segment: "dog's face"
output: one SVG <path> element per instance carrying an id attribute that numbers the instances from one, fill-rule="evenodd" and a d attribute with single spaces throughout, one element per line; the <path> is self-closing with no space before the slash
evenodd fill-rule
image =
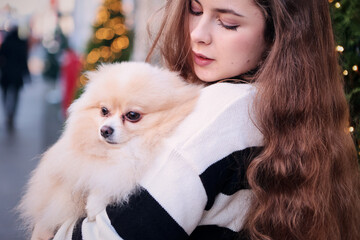
<path id="1" fill-rule="evenodd" d="M 140 111 L 132 110 L 125 112 L 117 110 L 107 107 L 105 103 L 101 108 L 101 115 L 104 119 L 100 125 L 99 129 L 100 139 L 105 141 L 111 144 L 118 144 L 123 142 L 127 140 L 130 136 L 130 134 L 126 132 L 127 128 L 125 126 L 129 124 L 141 125 L 141 123 L 138 123 L 141 119 L 143 115 Z"/>
<path id="2" fill-rule="evenodd" d="M 67 123 L 68 132 L 78 138 L 77 142 L 87 147 L 92 141 L 92 147 L 97 148 L 104 143 L 108 148 L 117 147 L 137 137 L 151 139 L 155 140 L 172 130 L 192 109 L 199 91 L 200 87 L 185 83 L 177 74 L 142 63 L 126 62 L 102 66 L 99 70 L 88 74 L 89 82 L 82 96 L 71 105 L 70 110 L 70 116 Z"/>

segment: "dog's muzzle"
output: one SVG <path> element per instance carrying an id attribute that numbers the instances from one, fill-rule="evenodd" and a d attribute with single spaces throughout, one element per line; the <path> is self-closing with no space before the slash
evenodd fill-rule
<path id="1" fill-rule="evenodd" d="M 102 137 L 106 139 L 110 137 L 114 132 L 114 129 L 112 127 L 108 126 L 103 126 L 102 128 L 101 126 L 100 132 Z"/>

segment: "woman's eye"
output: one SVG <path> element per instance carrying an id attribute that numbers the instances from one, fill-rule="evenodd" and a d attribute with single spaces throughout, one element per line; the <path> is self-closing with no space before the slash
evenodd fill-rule
<path id="1" fill-rule="evenodd" d="M 218 20 L 218 24 L 222 27 L 229 30 L 234 30 L 235 32 L 240 25 L 230 25 L 224 24 L 219 18 Z"/>
<path id="2" fill-rule="evenodd" d="M 138 122 L 140 120 L 141 116 L 141 114 L 136 112 L 131 111 L 125 114 L 125 119 L 131 122 Z"/>
<path id="3" fill-rule="evenodd" d="M 195 1 L 191 1 L 190 5 L 189 6 L 189 10 L 190 14 L 197 16 L 200 16 L 202 13 L 200 5 L 196 2 Z"/>
<path id="4" fill-rule="evenodd" d="M 101 110 L 101 115 L 103 116 L 107 116 L 109 114 L 109 110 L 105 107 L 102 107 Z"/>

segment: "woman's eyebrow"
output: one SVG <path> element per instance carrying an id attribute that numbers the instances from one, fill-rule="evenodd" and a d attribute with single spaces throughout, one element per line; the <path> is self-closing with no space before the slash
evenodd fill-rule
<path id="1" fill-rule="evenodd" d="M 244 17 L 243 15 L 238 13 L 231 9 L 221 8 L 215 8 L 214 11 L 216 12 L 223 13 L 232 14 L 240 17 Z M 196 2 L 200 5 L 202 4 L 198 1 L 200 0 L 193 0 Z"/>
<path id="2" fill-rule="evenodd" d="M 244 16 L 238 13 L 231 9 L 215 8 L 217 9 L 213 9 L 217 12 L 222 13 L 232 14 L 240 17 L 244 17 Z"/>

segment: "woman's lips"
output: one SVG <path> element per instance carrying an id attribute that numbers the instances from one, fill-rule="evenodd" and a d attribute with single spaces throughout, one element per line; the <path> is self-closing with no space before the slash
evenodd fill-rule
<path id="1" fill-rule="evenodd" d="M 200 66 L 206 66 L 210 64 L 215 60 L 213 59 L 207 58 L 207 57 L 201 54 L 200 54 L 193 52 L 194 60 L 195 64 L 199 65 Z"/>

